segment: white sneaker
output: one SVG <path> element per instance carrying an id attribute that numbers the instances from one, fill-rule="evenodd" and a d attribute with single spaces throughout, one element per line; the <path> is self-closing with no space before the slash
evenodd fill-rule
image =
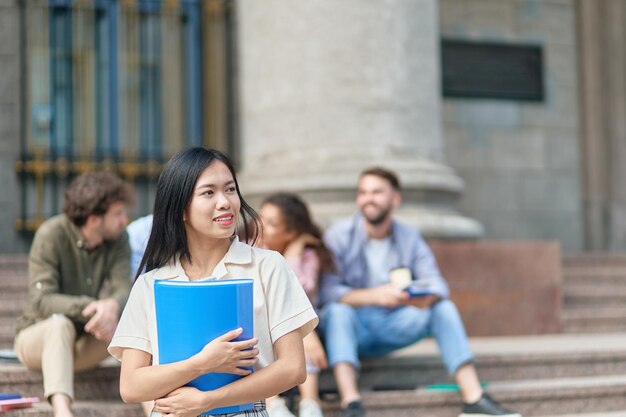
<path id="1" fill-rule="evenodd" d="M 324 417 L 320 406 L 316 401 L 308 399 L 302 399 L 299 404 L 299 417 Z"/>
<path id="2" fill-rule="evenodd" d="M 283 398 L 278 397 L 274 399 L 267 403 L 267 412 L 270 417 L 296 417 L 291 412 L 287 406 Z"/>

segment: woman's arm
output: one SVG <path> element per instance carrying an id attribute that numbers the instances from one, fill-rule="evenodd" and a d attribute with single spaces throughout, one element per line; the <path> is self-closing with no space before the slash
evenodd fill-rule
<path id="1" fill-rule="evenodd" d="M 151 366 L 152 355 L 148 353 L 137 349 L 127 348 L 122 352 L 122 361 L 120 377 L 120 394 L 125 403 L 143 402 L 160 398 L 180 387 L 197 377 L 210 372 L 218 372 L 242 375 L 248 375 L 251 371 L 240 368 L 253 366 L 257 362 L 258 349 L 253 347 L 259 341 L 255 338 L 249 340 L 236 342 L 230 342 L 240 335 L 242 330 L 238 329 L 229 332 L 215 339 L 206 345 L 202 351 L 186 360 L 164 365 Z"/>
<path id="2" fill-rule="evenodd" d="M 305 248 L 299 256 L 289 255 L 287 249 L 285 252 L 285 259 L 297 276 L 307 295 L 311 299 L 316 295 L 320 271 L 320 263 L 316 252 L 310 248 Z"/>
<path id="3" fill-rule="evenodd" d="M 307 361 L 311 363 L 317 367 L 321 369 L 326 369 L 328 366 L 327 359 L 324 348 L 318 335 L 316 331 L 312 331 L 303 339 L 304 347 L 305 352 Z"/>
<path id="4" fill-rule="evenodd" d="M 268 398 L 304 382 L 306 378 L 306 374 L 303 344 L 301 330 L 297 329 L 279 338 L 274 344 L 274 348 L 277 358 L 272 364 L 232 383 L 212 391 L 203 392 L 193 388 L 185 387 L 171 392 L 167 397 L 157 400 L 155 410 L 164 414 L 172 414 L 176 416 L 193 416 L 205 411 L 217 408 L 256 401 Z"/>

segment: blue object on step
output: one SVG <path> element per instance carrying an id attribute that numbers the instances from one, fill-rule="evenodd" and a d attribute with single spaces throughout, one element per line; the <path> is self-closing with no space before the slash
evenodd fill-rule
<path id="1" fill-rule="evenodd" d="M 0 360 L 2 360 L 18 362 L 18 358 L 16 353 L 14 350 L 10 349 L 0 349 Z"/>
<path id="2" fill-rule="evenodd" d="M 243 332 L 235 341 L 248 340 L 254 337 L 253 320 L 253 279 L 235 279 L 229 280 L 195 281 L 181 281 L 161 280 L 155 281 L 154 287 L 159 356 L 160 364 L 172 363 L 187 359 L 201 351 L 206 344 L 229 331 L 241 327 Z M 203 391 L 213 390 L 242 378 L 242 376 L 224 373 L 208 373 L 191 381 L 188 385 Z M 239 412 L 252 409 L 253 403 L 237 405 L 209 410 L 204 414 L 222 414 Z"/>
<path id="3" fill-rule="evenodd" d="M 442 391 L 446 392 L 449 391 L 456 392 L 460 392 L 460 387 L 456 384 L 449 383 L 444 383 L 442 384 L 432 384 L 424 387 L 425 390 L 434 391 Z M 480 384 L 482 388 L 487 388 L 489 383 L 487 382 L 482 382 L 481 380 Z"/>

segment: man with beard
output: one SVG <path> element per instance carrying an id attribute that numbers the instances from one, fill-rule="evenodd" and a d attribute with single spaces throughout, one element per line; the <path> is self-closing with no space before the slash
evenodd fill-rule
<path id="1" fill-rule="evenodd" d="M 345 417 L 360 417 L 365 414 L 357 384 L 359 357 L 379 357 L 430 336 L 435 337 L 447 370 L 458 383 L 463 401 L 461 416 L 498 416 L 521 417 L 518 413 L 503 408 L 482 390 L 476 371 L 463 324 L 455 305 L 448 298 L 448 286 L 439 271 L 431 251 L 417 230 L 393 218 L 393 212 L 401 203 L 400 184 L 396 175 L 391 171 L 378 167 L 365 170 L 360 176 L 356 200 L 360 213 L 331 227 L 325 235 L 325 243 L 334 255 L 338 271 L 336 275 L 326 275 L 321 283 L 320 298 L 324 304 L 321 326 L 325 339 L 329 364 L 333 369 Z"/>
<path id="2" fill-rule="evenodd" d="M 36 232 L 29 255 L 29 303 L 25 312 L 16 323 L 15 350 L 21 362 L 31 369 L 39 369 L 43 372 L 44 394 L 51 403 L 55 417 L 72 417 L 71 404 L 74 398 L 73 379 L 75 371 L 94 367 L 108 356 L 107 347 L 113 335 L 130 290 L 130 249 L 125 228 L 128 222 L 126 207 L 133 199 L 131 188 L 118 177 L 109 173 L 84 173 L 73 180 L 65 194 L 64 213 L 46 220 Z"/>

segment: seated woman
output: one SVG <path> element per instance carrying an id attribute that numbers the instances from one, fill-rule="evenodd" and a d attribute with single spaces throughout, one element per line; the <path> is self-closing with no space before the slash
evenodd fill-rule
<path id="1" fill-rule="evenodd" d="M 260 213 L 263 225 L 262 246 L 267 249 L 275 250 L 283 255 L 296 274 L 312 304 L 316 306 L 318 299 L 317 295 L 320 278 L 323 274 L 334 270 L 332 255 L 322 242 L 320 229 L 314 224 L 305 203 L 295 194 L 279 193 L 270 196 L 262 203 Z M 307 364 L 307 380 L 299 386 L 300 396 L 299 417 L 322 417 L 318 388 L 318 372 L 327 367 L 326 355 L 317 333 L 311 332 L 303 339 Z M 268 412 L 271 417 L 294 417 L 279 396 L 268 399 Z"/>

